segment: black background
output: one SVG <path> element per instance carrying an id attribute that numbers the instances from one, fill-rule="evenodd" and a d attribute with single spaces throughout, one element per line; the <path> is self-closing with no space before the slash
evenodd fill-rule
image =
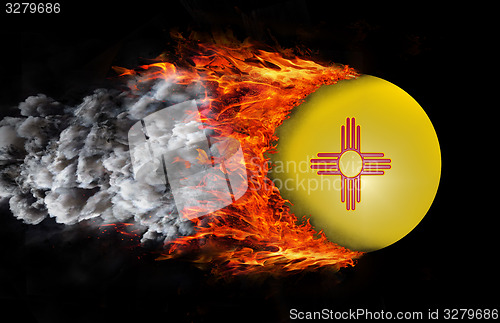
<path id="1" fill-rule="evenodd" d="M 209 272 L 182 261 L 154 261 L 154 255 L 121 240 L 120 235 L 83 227 L 63 228 L 49 219 L 36 226 L 25 225 L 11 216 L 6 205 L 2 206 L 0 221 L 0 291 L 2 316 L 36 322 L 108 322 L 157 320 L 161 322 L 219 322 L 232 321 L 287 322 L 290 308 L 305 310 L 364 308 L 397 312 L 402 310 L 423 311 L 448 308 L 498 308 L 497 246 L 494 187 L 491 175 L 493 155 L 486 127 L 495 127 L 474 84 L 484 85 L 492 61 L 485 59 L 483 42 L 490 42 L 485 8 L 478 9 L 404 4 L 388 6 L 332 3 L 297 1 L 229 1 L 115 2 L 61 2 L 61 14 L 7 14 L 1 8 L 0 105 L 2 116 L 15 114 L 15 106 L 29 95 L 43 93 L 67 104 L 76 104 L 94 88 L 113 86 L 111 66 L 136 67 L 168 48 L 170 29 L 207 31 L 231 29 L 240 40 L 249 37 L 273 45 L 309 48 L 317 59 L 351 65 L 362 73 L 381 77 L 403 88 L 423 106 L 435 126 L 442 150 L 442 178 L 434 204 L 418 227 L 396 244 L 361 257 L 356 266 L 335 274 L 326 269 L 283 277 L 238 277 L 229 282 L 213 280 Z"/>

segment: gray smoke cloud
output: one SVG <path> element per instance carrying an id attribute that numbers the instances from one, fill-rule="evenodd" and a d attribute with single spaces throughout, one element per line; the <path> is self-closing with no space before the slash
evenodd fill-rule
<path id="1" fill-rule="evenodd" d="M 141 92 L 100 89 L 85 97 L 79 105 L 73 107 L 64 105 L 43 94 L 29 97 L 18 106 L 21 117 L 6 117 L 0 121 L 0 198 L 3 203 L 8 203 L 13 215 L 26 223 L 36 225 L 51 216 L 58 223 L 70 225 L 89 220 L 96 225 L 123 222 L 131 222 L 143 229 L 142 240 L 170 240 L 182 235 L 190 235 L 193 231 L 192 223 L 179 215 L 171 192 L 163 186 L 153 186 L 134 180 L 127 135 L 131 125 L 151 113 L 174 104 L 199 97 L 200 86 L 196 84 L 182 87 L 166 80 L 154 82 L 147 90 Z"/>

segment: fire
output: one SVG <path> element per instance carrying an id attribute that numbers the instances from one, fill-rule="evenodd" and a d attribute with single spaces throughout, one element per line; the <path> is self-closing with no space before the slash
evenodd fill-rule
<path id="1" fill-rule="evenodd" d="M 154 64 L 140 66 L 136 69 L 115 68 L 122 76 L 133 75 L 138 81 L 135 86 L 139 86 L 146 81 L 163 78 L 180 85 L 201 84 L 206 94 L 201 107 L 203 122 L 209 125 L 220 136 L 237 139 L 242 147 L 246 165 L 238 165 L 247 171 L 249 189 L 244 196 L 231 205 L 205 217 L 193 219 L 197 229 L 194 235 L 181 237 L 169 243 L 158 258 L 159 260 L 175 258 L 188 254 L 195 257 L 193 261 L 199 264 L 210 264 L 214 273 L 226 275 L 259 272 L 282 273 L 328 266 L 336 269 L 354 264 L 354 260 L 360 257 L 362 253 L 345 249 L 329 241 L 322 232 L 317 233 L 308 220 L 300 223 L 295 215 L 290 214 L 288 205 L 267 175 L 269 164 L 265 153 L 272 153 L 276 142 L 275 130 L 287 117 L 291 110 L 322 85 L 334 84 L 340 80 L 354 78 L 359 74 L 349 66 L 325 66 L 310 60 L 298 58 L 285 50 L 269 50 L 248 41 L 241 43 L 226 37 L 210 43 L 201 43 L 185 39 L 179 34 L 172 34 L 178 42 L 175 62 L 168 62 L 163 55 Z M 208 157 L 200 151 L 199 160 L 210 161 Z"/>
<path id="2" fill-rule="evenodd" d="M 133 224 L 131 223 L 114 223 L 110 224 L 101 224 L 98 226 L 101 232 L 101 234 L 106 234 L 111 232 L 115 232 L 120 234 L 122 237 L 121 241 L 122 240 L 138 241 L 140 238 L 140 234 L 136 233 L 137 229 L 135 231 L 133 228 Z"/>

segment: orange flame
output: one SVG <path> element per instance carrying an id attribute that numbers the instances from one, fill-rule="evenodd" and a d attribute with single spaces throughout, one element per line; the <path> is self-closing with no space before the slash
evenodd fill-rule
<path id="1" fill-rule="evenodd" d="M 289 213 L 288 201 L 282 198 L 279 191 L 267 176 L 269 159 L 264 155 L 275 149 L 275 130 L 287 117 L 291 110 L 322 85 L 335 83 L 344 79 L 355 78 L 359 73 L 347 66 L 324 66 L 313 61 L 292 56 L 290 52 L 265 50 L 248 41 L 241 43 L 231 39 L 223 38 L 212 43 L 199 43 L 185 39 L 179 34 L 173 34 L 178 42 L 176 61 L 172 63 L 159 58 L 157 63 L 142 66 L 135 70 L 115 68 L 121 75 L 135 75 L 140 82 L 153 79 L 164 78 L 181 85 L 201 83 L 205 91 L 205 99 L 201 109 L 203 122 L 209 125 L 221 136 L 236 138 L 241 144 L 245 158 L 247 175 L 249 188 L 244 196 L 231 205 L 200 219 L 194 219 L 196 230 L 194 235 L 182 237 L 168 243 L 158 260 L 176 258 L 187 254 L 194 255 L 194 262 L 200 264 L 210 264 L 213 272 L 224 275 L 261 272 L 282 274 L 288 272 L 330 266 L 335 269 L 354 264 L 354 259 L 359 258 L 362 253 L 345 249 L 329 241 L 322 232 L 317 233 L 308 220 L 300 225 L 295 215 Z M 200 152 L 199 161 L 208 161 L 208 157 Z"/>

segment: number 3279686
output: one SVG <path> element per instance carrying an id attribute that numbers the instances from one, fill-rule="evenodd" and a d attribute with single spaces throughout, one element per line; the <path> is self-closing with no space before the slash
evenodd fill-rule
<path id="1" fill-rule="evenodd" d="M 33 14 L 37 13 L 42 14 L 44 13 L 49 14 L 54 13 L 56 14 L 61 12 L 61 8 L 60 3 L 5 3 L 5 12 L 8 14 Z"/>

